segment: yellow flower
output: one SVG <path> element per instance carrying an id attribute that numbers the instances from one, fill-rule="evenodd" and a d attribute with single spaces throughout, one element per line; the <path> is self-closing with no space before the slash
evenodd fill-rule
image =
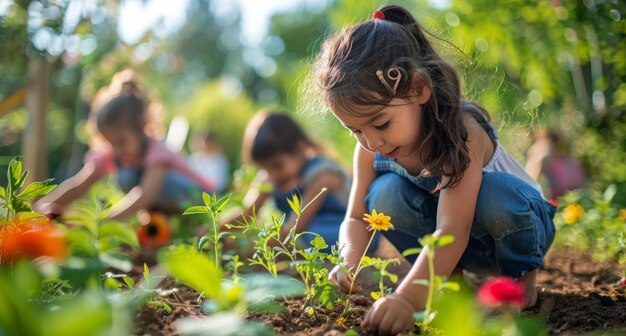
<path id="1" fill-rule="evenodd" d="M 368 223 L 371 230 L 382 231 L 388 231 L 389 227 L 393 229 L 393 224 L 389 221 L 391 220 L 390 216 L 385 216 L 384 213 L 377 213 L 375 209 L 374 209 L 371 214 L 364 214 L 365 217 L 362 219 L 367 223 Z"/>
<path id="2" fill-rule="evenodd" d="M 620 218 L 624 221 L 626 221 L 626 208 L 619 210 L 619 218 Z"/>
<path id="3" fill-rule="evenodd" d="M 340 317 L 340 318 L 336 320 L 336 324 L 342 326 L 344 326 L 347 321 L 348 320 L 344 317 Z"/>
<path id="4" fill-rule="evenodd" d="M 582 217 L 584 213 L 584 209 L 581 205 L 577 204 L 573 204 L 568 206 L 563 210 L 563 215 L 564 221 L 568 224 L 572 224 L 576 222 Z"/>

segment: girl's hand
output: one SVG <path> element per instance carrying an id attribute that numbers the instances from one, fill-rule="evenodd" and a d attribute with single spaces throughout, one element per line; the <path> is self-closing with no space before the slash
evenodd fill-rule
<path id="1" fill-rule="evenodd" d="M 352 279 L 350 275 L 345 273 L 342 268 L 346 266 L 336 265 L 329 274 L 329 280 L 342 289 L 345 293 L 349 293 Z M 356 293 L 361 291 L 361 285 L 355 282 L 352 289 L 352 293 Z"/>
<path id="2" fill-rule="evenodd" d="M 372 331 L 377 331 L 379 335 L 396 335 L 413 329 L 415 322 L 413 318 L 414 309 L 411 303 L 398 294 L 387 296 L 376 301 L 373 306 L 367 314 L 361 324 L 362 328 Z"/>

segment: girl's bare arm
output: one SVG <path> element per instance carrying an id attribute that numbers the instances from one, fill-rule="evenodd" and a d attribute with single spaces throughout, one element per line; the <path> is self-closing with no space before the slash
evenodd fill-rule
<path id="1" fill-rule="evenodd" d="M 61 214 L 64 208 L 69 204 L 87 192 L 91 186 L 103 176 L 103 174 L 97 170 L 95 164 L 92 162 L 87 162 L 83 168 L 75 175 L 63 182 L 49 194 L 37 201 L 34 206 L 36 210 L 45 214 Z"/>
<path id="2" fill-rule="evenodd" d="M 440 194 L 437 213 L 437 228 L 433 235 L 439 237 L 446 235 L 451 235 L 455 238 L 454 242 L 435 251 L 434 269 L 436 274 L 442 276 L 449 276 L 456 266 L 467 246 L 477 203 L 478 195 L 482 180 L 482 173 L 483 163 L 490 152 L 489 147 L 491 145 L 490 140 L 482 138 L 480 132 L 484 132 L 478 124 L 471 123 L 467 126 L 469 134 L 467 144 L 470 156 L 470 165 L 464 172 L 463 178 L 456 186 L 442 190 Z M 415 279 L 429 279 L 429 272 L 427 258 L 428 250 L 420 254 L 410 272 L 398 287 L 397 292 L 417 310 L 423 309 L 426 301 L 427 293 L 427 287 L 414 284 Z"/>
<path id="3" fill-rule="evenodd" d="M 374 153 L 367 151 L 357 144 L 354 154 L 354 179 L 350 194 L 346 217 L 341 225 L 339 237 L 340 242 L 339 246 L 344 262 L 349 267 L 357 266 L 362 255 L 371 236 L 372 232 L 368 231 L 366 225 L 362 219 L 364 214 L 368 212 L 365 202 L 369 186 L 375 180 L 375 173 L 373 167 Z"/>
<path id="4" fill-rule="evenodd" d="M 154 205 L 160 195 L 167 168 L 165 165 L 160 165 L 148 168 L 145 172 L 140 184 L 132 189 L 117 203 L 114 206 L 109 217 L 113 219 L 123 219 L 141 210 L 148 209 Z"/>

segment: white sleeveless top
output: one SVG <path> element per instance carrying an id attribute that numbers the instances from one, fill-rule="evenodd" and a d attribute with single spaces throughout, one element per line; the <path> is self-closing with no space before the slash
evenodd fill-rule
<path id="1" fill-rule="evenodd" d="M 511 174 L 519 178 L 527 183 L 537 190 L 545 200 L 545 196 L 542 191 L 541 187 L 538 182 L 531 177 L 524 169 L 504 148 L 498 141 L 497 143 L 496 149 L 492 158 L 483 169 L 485 172 L 502 172 Z"/>

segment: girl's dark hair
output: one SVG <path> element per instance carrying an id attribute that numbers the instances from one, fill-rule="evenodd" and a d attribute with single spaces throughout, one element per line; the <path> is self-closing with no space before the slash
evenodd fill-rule
<path id="1" fill-rule="evenodd" d="M 251 121 L 246 131 L 246 139 L 244 139 L 244 152 L 249 153 L 251 159 L 256 162 L 266 159 L 278 154 L 292 154 L 300 150 L 303 144 L 310 147 L 317 147 L 307 136 L 299 125 L 290 117 L 287 114 L 274 111 L 266 113 L 262 112 Z"/>
<path id="2" fill-rule="evenodd" d="M 387 5 L 380 10 L 384 15 L 384 19 L 373 19 L 347 28 L 326 40 L 322 45 L 322 49 L 316 59 L 314 68 L 317 87 L 322 93 L 324 100 L 334 112 L 361 116 L 369 113 L 355 111 L 354 106 L 371 107 L 388 106 L 393 98 L 409 98 L 412 92 L 420 92 L 426 85 L 431 91 L 430 99 L 422 106 L 422 121 L 418 139 L 420 158 L 424 166 L 423 175 L 442 176 L 450 177 L 449 183 L 437 185 L 437 190 L 454 186 L 459 182 L 470 161 L 468 150 L 466 144 L 468 133 L 464 125 L 461 110 L 462 97 L 459 78 L 455 69 L 438 55 L 425 35 L 425 31 L 405 8 L 395 5 Z M 395 73 L 390 79 L 388 71 L 395 68 L 402 76 L 394 93 L 388 86 L 394 85 Z M 377 75 L 377 70 L 382 70 L 383 75 L 388 85 L 384 85 Z M 469 113 L 481 113 L 481 111 L 473 111 Z"/>
<path id="3" fill-rule="evenodd" d="M 145 110 L 145 103 L 143 99 L 134 94 L 121 93 L 111 99 L 101 107 L 97 114 L 96 124 L 98 129 L 102 132 L 104 129 L 112 127 L 129 127 L 133 130 L 143 133 L 143 126 Z"/>

